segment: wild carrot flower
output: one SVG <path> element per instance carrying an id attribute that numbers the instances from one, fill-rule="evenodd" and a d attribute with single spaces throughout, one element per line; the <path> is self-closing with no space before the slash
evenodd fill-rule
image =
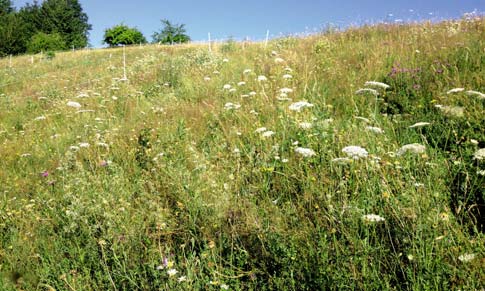
<path id="1" fill-rule="evenodd" d="M 46 120 L 46 117 L 42 115 L 43 116 L 39 116 L 34 119 L 36 121 Z"/>
<path id="2" fill-rule="evenodd" d="M 460 261 L 465 263 L 474 260 L 476 255 L 473 253 L 465 253 L 467 254 L 463 254 L 458 257 L 458 258 Z"/>
<path id="3" fill-rule="evenodd" d="M 370 131 L 377 134 L 381 134 L 385 132 L 380 128 L 379 127 L 367 126 L 366 129 L 368 131 Z"/>
<path id="4" fill-rule="evenodd" d="M 292 75 L 288 74 L 285 74 L 281 77 L 286 80 L 291 79 L 292 79 Z"/>
<path id="5" fill-rule="evenodd" d="M 450 94 L 462 92 L 466 89 L 462 88 L 455 88 L 453 89 L 452 89 L 448 91 L 447 90 L 447 94 Z"/>
<path id="6" fill-rule="evenodd" d="M 386 219 L 378 215 L 374 214 L 366 214 L 368 215 L 363 215 L 362 218 L 365 222 L 374 223 L 386 221 L 384 220 Z"/>
<path id="7" fill-rule="evenodd" d="M 233 103 L 229 102 L 225 104 L 224 107 L 227 110 L 236 110 L 240 108 L 242 106 L 239 104 L 235 104 Z"/>
<path id="8" fill-rule="evenodd" d="M 343 153 L 347 154 L 347 156 L 356 160 L 360 159 L 361 158 L 365 158 L 368 156 L 368 152 L 363 148 L 359 146 L 346 146 L 348 147 L 344 147 L 342 150 Z"/>
<path id="9" fill-rule="evenodd" d="M 251 93 L 250 91 L 248 95 L 252 97 L 257 95 L 257 93 L 253 91 L 251 91 Z"/>
<path id="10" fill-rule="evenodd" d="M 295 147 L 295 152 L 305 158 L 311 157 L 316 155 L 316 154 L 313 150 L 309 148 L 297 147 L 296 149 Z"/>
<path id="11" fill-rule="evenodd" d="M 426 148 L 425 146 L 417 143 L 412 143 L 414 144 L 407 144 L 403 146 L 398 150 L 396 154 L 399 156 L 400 156 L 408 152 L 410 152 L 416 154 L 420 154 L 425 152 Z"/>
<path id="12" fill-rule="evenodd" d="M 263 76 L 265 75 L 261 75 L 259 76 L 258 76 L 257 80 L 261 82 L 266 81 L 267 81 L 267 77 Z"/>
<path id="13" fill-rule="evenodd" d="M 360 95 L 367 93 L 369 93 L 375 96 L 378 96 L 379 94 L 377 90 L 369 88 L 362 88 L 358 90 L 355 93 L 355 94 Z"/>
<path id="14" fill-rule="evenodd" d="M 408 127 L 410 128 L 414 128 L 423 127 L 431 124 L 428 122 L 418 122 L 414 124 Z"/>
<path id="15" fill-rule="evenodd" d="M 246 85 L 246 82 L 242 81 L 237 83 L 238 86 L 242 86 Z"/>
<path id="16" fill-rule="evenodd" d="M 274 59 L 274 62 L 277 63 L 283 63 L 284 61 L 285 60 L 279 57 L 278 57 Z"/>
<path id="17" fill-rule="evenodd" d="M 66 105 L 70 107 L 77 108 L 81 108 L 81 104 L 77 102 L 73 101 L 68 101 Z"/>
<path id="18" fill-rule="evenodd" d="M 261 136 L 264 138 L 268 138 L 274 135 L 276 133 L 273 131 L 267 131 L 263 132 Z"/>
<path id="19" fill-rule="evenodd" d="M 245 69 L 243 72 L 243 74 L 247 75 L 248 74 L 252 72 L 252 70 L 250 69 Z"/>
<path id="20" fill-rule="evenodd" d="M 477 150 L 474 154 L 474 155 L 473 159 L 480 160 L 484 160 L 485 158 L 485 148 L 484 148 Z"/>
<path id="21" fill-rule="evenodd" d="M 232 88 L 233 87 L 229 84 L 225 84 L 223 87 L 224 90 L 228 90 Z"/>
<path id="22" fill-rule="evenodd" d="M 300 101 L 293 103 L 289 106 L 289 110 L 298 112 L 302 112 L 300 111 L 305 108 L 309 108 L 314 107 L 314 105 L 306 101 Z"/>
<path id="23" fill-rule="evenodd" d="M 167 274 L 171 277 L 176 275 L 178 272 L 177 270 L 172 268 L 172 269 L 167 270 Z"/>
<path id="24" fill-rule="evenodd" d="M 477 91 L 470 90 L 466 92 L 468 96 L 477 96 L 480 100 L 484 100 L 485 98 L 485 94 Z"/>
<path id="25" fill-rule="evenodd" d="M 286 94 L 294 92 L 293 91 L 293 89 L 289 88 L 281 88 L 280 91 L 280 93 Z"/>
<path id="26" fill-rule="evenodd" d="M 266 127 L 261 127 L 255 130 L 256 133 L 262 133 L 268 130 L 267 129 Z"/>
<path id="27" fill-rule="evenodd" d="M 391 87 L 387 84 L 381 82 L 373 81 L 368 81 L 363 85 L 371 87 L 377 87 L 385 89 L 387 89 Z"/>
<path id="28" fill-rule="evenodd" d="M 304 130 L 307 130 L 312 128 L 313 127 L 312 123 L 308 122 L 301 122 L 298 124 L 299 128 L 300 128 Z"/>

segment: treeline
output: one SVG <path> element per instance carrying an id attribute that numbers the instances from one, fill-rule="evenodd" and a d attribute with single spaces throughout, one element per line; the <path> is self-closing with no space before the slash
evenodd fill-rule
<path id="1" fill-rule="evenodd" d="M 0 57 L 12 54 L 31 53 L 37 53 L 43 51 L 52 51 L 86 47 L 88 44 L 88 37 L 91 26 L 88 22 L 88 15 L 83 10 L 78 0 L 44 0 L 40 5 L 36 0 L 31 4 L 27 4 L 18 10 L 15 9 L 11 0 L 0 0 Z"/>

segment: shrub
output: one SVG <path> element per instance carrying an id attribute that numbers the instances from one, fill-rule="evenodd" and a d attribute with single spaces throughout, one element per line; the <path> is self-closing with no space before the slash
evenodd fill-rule
<path id="1" fill-rule="evenodd" d="M 147 43 L 147 40 L 139 30 L 135 28 L 131 28 L 125 25 L 121 24 L 105 30 L 104 39 L 104 43 L 108 44 L 110 47 L 121 45 L 127 45 L 143 43 Z"/>
<path id="2" fill-rule="evenodd" d="M 44 51 L 57 51 L 66 49 L 66 44 L 64 40 L 59 33 L 55 33 L 51 34 L 47 34 L 43 32 L 39 32 L 33 36 L 27 46 L 27 51 L 30 53 L 38 53 Z"/>

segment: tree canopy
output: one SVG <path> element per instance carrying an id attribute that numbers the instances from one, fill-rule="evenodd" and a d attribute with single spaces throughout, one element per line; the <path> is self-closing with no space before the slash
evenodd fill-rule
<path id="1" fill-rule="evenodd" d="M 148 42 L 143 35 L 139 30 L 135 28 L 131 28 L 123 24 L 120 24 L 105 30 L 104 37 L 104 43 L 108 44 L 109 46 L 126 45 L 144 43 Z"/>
<path id="2" fill-rule="evenodd" d="M 36 0 L 32 4 L 28 3 L 17 12 L 14 8 L 11 0 L 0 0 L 0 43 L 0 55 L 17 54 L 27 52 L 28 48 L 36 47 L 35 51 L 39 50 L 65 49 L 73 47 L 79 48 L 88 46 L 88 37 L 91 26 L 88 22 L 88 15 L 84 13 L 81 5 L 78 0 L 44 0 L 40 5 Z"/>
<path id="3" fill-rule="evenodd" d="M 156 32 L 152 35 L 153 43 L 173 44 L 174 43 L 184 43 L 190 41 L 190 37 L 186 33 L 185 24 L 172 24 L 168 19 L 164 19 L 160 21 L 162 22 L 163 27 L 160 31 Z"/>

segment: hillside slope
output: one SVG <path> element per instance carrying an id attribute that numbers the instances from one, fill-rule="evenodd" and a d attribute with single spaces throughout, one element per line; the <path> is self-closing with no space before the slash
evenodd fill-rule
<path id="1" fill-rule="evenodd" d="M 126 49 L 127 80 L 123 80 L 123 52 L 122 48 L 58 53 L 53 59 L 25 56 L 0 60 L 0 290 L 435 290 L 483 290 L 485 279 L 485 126 L 485 19 L 466 19 L 435 24 L 386 25 L 331 32 L 303 39 L 284 38 L 271 41 L 266 48 L 261 43 L 227 43 L 214 46 L 211 54 L 205 45 L 131 47 Z"/>

